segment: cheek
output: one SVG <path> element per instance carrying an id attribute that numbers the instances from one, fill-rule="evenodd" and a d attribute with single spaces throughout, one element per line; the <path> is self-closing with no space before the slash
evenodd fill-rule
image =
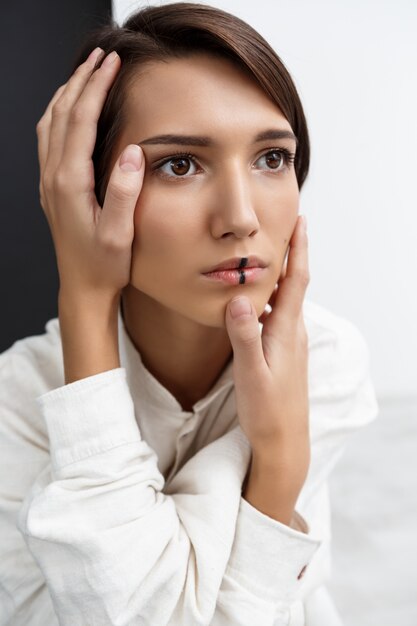
<path id="1" fill-rule="evenodd" d="M 285 240 L 289 241 L 295 226 L 299 209 L 299 190 L 295 175 L 288 178 L 284 184 L 265 185 L 261 193 L 262 197 L 258 198 L 258 203 L 262 210 L 261 226 L 267 237 L 273 239 L 276 245 L 280 242 L 283 246 Z"/>
<path id="2" fill-rule="evenodd" d="M 175 237 L 175 233 L 176 223 L 174 218 L 175 212 L 175 208 L 171 206 L 164 195 L 156 192 L 145 183 L 143 187 L 137 202 L 134 215 L 135 236 L 134 245 L 138 252 L 144 255 L 151 253 L 156 256 L 160 257 Z"/>
<path id="3" fill-rule="evenodd" d="M 203 220 L 197 218 L 202 214 L 196 211 L 195 194 L 193 203 L 184 191 L 176 190 L 158 189 L 149 186 L 143 188 L 137 203 L 134 216 L 135 236 L 133 241 L 131 275 L 130 282 L 134 288 L 146 294 L 166 307 L 188 315 L 190 307 L 195 306 L 195 294 L 199 284 L 199 262 L 195 242 L 202 239 Z"/>
<path id="4" fill-rule="evenodd" d="M 136 206 L 134 216 L 135 234 L 133 244 L 133 252 L 132 269 L 137 279 L 146 275 L 148 280 L 168 281 L 172 280 L 172 274 L 181 275 L 181 271 L 185 269 L 184 265 L 190 262 L 189 255 L 183 254 L 196 240 L 198 226 L 193 219 L 194 214 L 181 194 L 177 195 L 169 190 L 159 189 L 150 185 L 144 185 Z"/>
<path id="5" fill-rule="evenodd" d="M 293 169 L 282 181 L 282 183 L 276 186 L 276 196 L 282 208 L 286 208 L 290 211 L 298 210 L 299 200 L 299 190 L 297 181 L 296 176 Z"/>
<path id="6" fill-rule="evenodd" d="M 272 276 L 278 279 L 282 271 L 283 266 L 287 253 L 290 240 L 295 228 L 299 211 L 299 190 L 295 174 L 287 179 L 286 184 L 275 185 L 273 190 L 268 188 L 268 192 L 263 199 L 266 210 L 262 212 L 262 217 L 261 228 L 265 236 L 266 246 L 270 253 L 268 258 L 272 259 L 273 269 Z M 270 287 L 273 288 L 276 282 Z"/>

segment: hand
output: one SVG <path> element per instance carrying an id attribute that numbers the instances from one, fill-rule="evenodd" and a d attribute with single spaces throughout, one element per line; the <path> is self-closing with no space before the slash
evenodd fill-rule
<path id="1" fill-rule="evenodd" d="M 258 319 L 253 304 L 251 314 L 232 318 L 229 301 L 226 313 L 226 324 L 234 353 L 233 370 L 237 410 L 240 425 L 251 445 L 253 453 L 272 463 L 280 458 L 288 468 L 288 463 L 296 464 L 301 484 L 305 478 L 310 460 L 309 450 L 308 355 L 308 338 L 303 319 L 302 306 L 309 280 L 307 236 L 299 216 L 290 241 L 287 267 L 283 270 L 269 302 L 272 309 L 270 313 L 264 312 L 259 319 L 263 324 L 262 336 L 259 331 Z"/>
<path id="2" fill-rule="evenodd" d="M 103 207 L 99 206 L 95 193 L 94 167 L 92 157 L 97 131 L 97 123 L 107 95 L 121 65 L 120 57 L 114 52 L 108 55 L 99 68 L 98 63 L 105 55 L 99 47 L 77 69 L 67 82 L 58 89 L 37 125 L 38 149 L 40 168 L 40 201 L 50 227 L 56 253 L 60 282 L 60 291 L 75 299 L 79 297 L 85 300 L 99 296 L 113 301 L 130 279 L 131 251 L 134 234 L 133 215 L 144 176 L 144 158 L 139 146 L 129 145 L 117 160 L 110 176 Z"/>

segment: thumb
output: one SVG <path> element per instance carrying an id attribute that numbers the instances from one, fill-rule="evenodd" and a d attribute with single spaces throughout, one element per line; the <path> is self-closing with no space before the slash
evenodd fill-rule
<path id="1" fill-rule="evenodd" d="M 234 359 L 234 369 L 236 374 L 240 380 L 250 380 L 254 372 L 259 371 L 265 367 L 265 360 L 263 352 L 261 335 L 256 311 L 248 297 L 240 296 L 233 299 L 228 303 L 226 313 L 226 326 L 233 349 Z"/>
<path id="2" fill-rule="evenodd" d="M 131 243 L 134 232 L 133 214 L 142 185 L 144 173 L 144 159 L 142 150 L 138 145 L 130 144 L 123 151 L 112 171 L 107 187 L 102 211 L 100 216 L 99 227 L 104 239 L 110 240 L 113 238 L 120 242 Z"/>

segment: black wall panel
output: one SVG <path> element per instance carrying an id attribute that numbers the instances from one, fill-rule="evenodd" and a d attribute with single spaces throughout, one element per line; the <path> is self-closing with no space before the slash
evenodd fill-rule
<path id="1" fill-rule="evenodd" d="M 0 353 L 18 339 L 44 332 L 45 323 L 57 314 L 58 276 L 53 245 L 48 225 L 39 202 L 39 170 L 37 156 L 36 124 L 56 89 L 66 81 L 81 42 L 86 33 L 108 19 L 111 14 L 111 0 L 9 0 L 0 2 L 0 74 L 1 86 L 0 109 L 0 139 L 1 143 L 0 186 Z"/>

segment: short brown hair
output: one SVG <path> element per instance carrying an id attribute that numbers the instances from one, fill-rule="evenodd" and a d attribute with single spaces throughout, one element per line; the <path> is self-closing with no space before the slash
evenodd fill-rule
<path id="1" fill-rule="evenodd" d="M 291 77 L 280 58 L 262 36 L 244 21 L 222 10 L 207 5 L 183 2 L 161 6 L 149 6 L 134 13 L 120 26 L 113 20 L 92 32 L 84 44 L 75 62 L 74 70 L 97 45 L 107 53 L 116 49 L 123 63 L 109 92 L 98 123 L 96 144 L 93 155 L 95 171 L 97 201 L 102 205 L 109 174 L 109 165 L 112 147 L 123 127 L 124 105 L 126 91 L 138 68 L 144 64 L 153 61 L 165 61 L 171 58 L 183 58 L 197 52 L 202 52 L 225 57 L 250 74 L 278 107 L 290 124 L 298 142 L 294 166 L 298 184 L 300 190 L 308 174 L 310 155 L 310 145 L 307 125 L 301 102 Z"/>

